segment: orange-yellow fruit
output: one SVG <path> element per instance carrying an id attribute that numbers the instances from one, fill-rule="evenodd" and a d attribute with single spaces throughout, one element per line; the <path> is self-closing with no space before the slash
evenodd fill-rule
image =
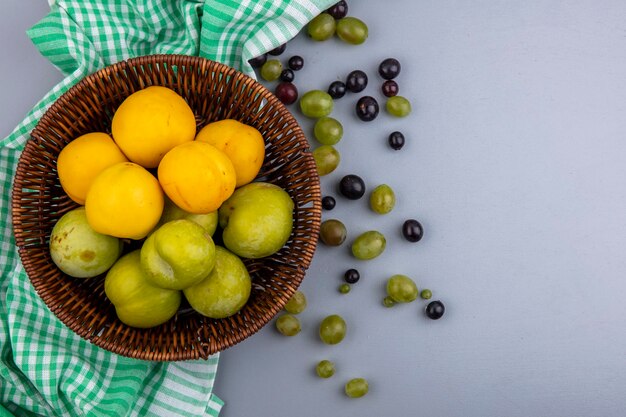
<path id="1" fill-rule="evenodd" d="M 165 155 L 158 167 L 158 179 L 165 193 L 177 206 L 186 211 L 197 214 L 209 213 L 218 209 L 221 204 L 234 192 L 236 180 L 236 174 L 232 163 L 226 154 L 208 143 L 194 141 L 177 146 Z"/>
<path id="2" fill-rule="evenodd" d="M 196 137 L 196 140 L 209 143 L 227 154 L 233 164 L 237 175 L 236 184 L 236 188 L 251 182 L 257 175 L 263 163 L 265 155 L 265 145 L 264 140 L 260 132 L 253 127 L 245 124 L 233 119 L 226 119 L 211 123 L 202 128 Z"/>
<path id="3" fill-rule="evenodd" d="M 68 143 L 60 152 L 57 159 L 57 170 L 61 186 L 70 198 L 77 203 L 83 205 L 88 191 L 95 177 L 104 169 L 116 163 L 128 161 L 125 156 L 110 136 L 105 133 L 95 132 L 83 135 Z"/>
<path id="4" fill-rule="evenodd" d="M 87 195 L 85 206 L 88 224 L 97 232 L 121 238 L 142 239 L 155 227 L 161 216 L 164 205 L 164 196 L 158 181 L 153 175 L 140 165 L 130 162 L 123 162 L 111 166 L 102 171 L 94 180 Z"/>
<path id="5" fill-rule="evenodd" d="M 178 145 L 193 140 L 196 133 L 195 117 L 192 110 L 183 98 L 171 89 L 159 86 L 152 86 L 136 92 L 127 97 L 116 111 L 112 120 L 112 137 L 129 160 L 147 168 L 156 168 L 163 157 L 169 150 Z"/>

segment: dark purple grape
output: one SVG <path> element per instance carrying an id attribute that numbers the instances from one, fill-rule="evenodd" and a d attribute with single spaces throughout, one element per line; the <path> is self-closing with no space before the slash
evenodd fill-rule
<path id="1" fill-rule="evenodd" d="M 346 84 L 341 81 L 335 81 L 330 84 L 330 85 L 327 92 L 333 99 L 338 99 L 344 96 L 346 92 Z"/>
<path id="2" fill-rule="evenodd" d="M 260 68 L 267 60 L 267 54 L 263 54 L 261 55 L 251 59 L 248 61 L 253 68 Z"/>
<path id="3" fill-rule="evenodd" d="M 287 45 L 285 43 L 273 49 L 268 52 L 270 55 L 277 56 L 281 55 L 285 50 Z"/>
<path id="4" fill-rule="evenodd" d="M 394 58 L 387 58 L 380 63 L 378 70 L 381 77 L 387 80 L 391 80 L 398 76 L 401 70 L 401 66 L 399 61 Z"/>
<path id="5" fill-rule="evenodd" d="M 381 89 L 384 96 L 388 97 L 392 97 L 397 95 L 399 91 L 399 88 L 397 83 L 393 80 L 386 80 L 382 85 Z"/>
<path id="6" fill-rule="evenodd" d="M 346 16 L 348 12 L 348 6 L 346 1 L 342 0 L 341 0 L 326 10 L 326 14 L 327 13 L 334 17 L 332 18 L 339 19 L 340 19 Z"/>
<path id="7" fill-rule="evenodd" d="M 349 199 L 354 200 L 360 199 L 364 195 L 365 191 L 365 185 L 363 179 L 358 176 L 353 174 L 345 175 L 340 181 L 339 186 L 339 192 L 344 196 Z"/>
<path id="8" fill-rule="evenodd" d="M 395 150 L 399 150 L 404 146 L 405 142 L 405 138 L 403 134 L 399 131 L 395 131 L 390 134 L 388 138 L 388 142 L 390 147 Z"/>
<path id="9" fill-rule="evenodd" d="M 282 82 L 277 85 L 275 90 L 275 94 L 278 98 L 283 104 L 288 105 L 293 104 L 298 98 L 298 91 L 296 87 L 293 83 L 289 82 Z"/>
<path id="10" fill-rule="evenodd" d="M 346 81 L 346 86 L 347 90 L 356 93 L 363 91 L 367 86 L 368 82 L 368 78 L 364 71 L 358 70 L 354 70 L 348 74 Z"/>
<path id="11" fill-rule="evenodd" d="M 284 69 L 281 73 L 279 77 L 280 80 L 284 82 L 293 82 L 295 77 L 294 74 L 293 70 L 289 69 Z"/>
<path id="12" fill-rule="evenodd" d="M 374 120 L 377 116 L 379 112 L 379 106 L 377 100 L 370 96 L 363 96 L 357 101 L 356 108 L 356 113 L 359 118 L 363 121 L 370 121 Z"/>
<path id="13" fill-rule="evenodd" d="M 336 203 L 336 200 L 331 196 L 326 196 L 322 198 L 322 208 L 325 210 L 331 210 L 335 207 Z"/>
<path id="14" fill-rule="evenodd" d="M 297 55 L 291 57 L 288 61 L 288 68 L 294 71 L 298 71 L 302 69 L 304 65 L 304 61 L 302 57 Z"/>
<path id="15" fill-rule="evenodd" d="M 410 219 L 405 221 L 402 227 L 402 233 L 405 239 L 411 242 L 417 242 L 421 240 L 423 236 L 423 228 L 421 223 L 414 219 Z"/>
<path id="16" fill-rule="evenodd" d="M 444 304 L 440 301 L 431 301 L 426 307 L 425 312 L 428 318 L 435 320 L 439 319 L 443 316 L 445 312 L 445 308 Z"/>
<path id="17" fill-rule="evenodd" d="M 359 281 L 360 277 L 360 276 L 359 272 L 355 269 L 351 268 L 353 269 L 348 269 L 344 274 L 344 279 L 347 283 L 352 284 L 353 284 Z"/>

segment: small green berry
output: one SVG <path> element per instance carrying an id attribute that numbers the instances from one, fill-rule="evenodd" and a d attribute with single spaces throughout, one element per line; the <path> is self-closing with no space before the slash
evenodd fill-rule
<path id="1" fill-rule="evenodd" d="M 319 377 L 324 378 L 328 378 L 334 375 L 335 371 L 334 363 L 328 360 L 321 360 L 316 366 L 316 372 Z"/>
<path id="2" fill-rule="evenodd" d="M 386 307 L 393 307 L 396 303 L 396 301 L 392 298 L 390 296 L 386 296 L 383 300 L 383 305 Z"/>
<path id="3" fill-rule="evenodd" d="M 427 289 L 423 289 L 420 294 L 420 297 L 423 299 L 427 300 L 431 298 L 432 297 L 432 293 L 431 290 Z"/>
<path id="4" fill-rule="evenodd" d="M 339 292 L 343 294 L 345 294 L 349 293 L 351 289 L 349 284 L 345 283 L 339 286 Z"/>

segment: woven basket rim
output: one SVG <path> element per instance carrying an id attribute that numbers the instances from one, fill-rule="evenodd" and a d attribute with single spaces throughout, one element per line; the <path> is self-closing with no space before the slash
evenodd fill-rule
<path id="1" fill-rule="evenodd" d="M 139 359 L 166 361 L 188 360 L 202 358 L 206 359 L 213 354 L 231 347 L 256 333 L 263 327 L 278 313 L 300 285 L 312 260 L 312 255 L 315 250 L 321 218 L 321 194 L 319 190 L 320 181 L 309 148 L 308 142 L 299 124 L 293 115 L 270 90 L 249 76 L 231 67 L 202 57 L 170 54 L 156 54 L 132 58 L 109 65 L 85 77 L 60 96 L 44 113 L 33 130 L 19 159 L 13 183 L 11 199 L 11 213 L 13 220 L 13 232 L 20 259 L 28 276 L 38 295 L 59 320 L 80 336 L 97 346 L 118 354 Z M 297 265 L 284 265 L 294 270 L 293 285 L 287 287 L 285 294 L 274 302 L 261 321 L 240 323 L 245 331 L 228 339 L 228 343 L 221 345 L 215 341 L 215 337 L 210 337 L 203 349 L 196 347 L 195 351 L 184 351 L 162 352 L 144 348 L 136 350 L 118 344 L 116 337 L 108 338 L 93 333 L 88 326 L 80 326 L 67 315 L 64 305 L 49 305 L 50 293 L 36 277 L 37 271 L 36 266 L 29 258 L 29 247 L 22 220 L 23 209 L 22 200 L 25 194 L 22 187 L 30 167 L 25 158 L 37 149 L 38 138 L 47 133 L 46 129 L 65 108 L 73 97 L 88 94 L 90 87 L 117 72 L 155 64 L 173 66 L 207 66 L 228 77 L 241 82 L 247 88 L 252 88 L 261 95 L 267 106 L 277 109 L 280 118 L 289 129 L 293 130 L 296 146 L 307 151 L 299 151 L 306 173 L 311 174 L 312 212 L 313 216 L 310 226 L 312 230 L 309 251 Z M 218 330 L 212 329 L 203 329 L 207 335 Z M 221 326 L 222 322 L 218 319 L 216 326 Z M 137 331 L 129 326 L 129 332 Z M 203 327 L 211 327 L 205 323 Z"/>

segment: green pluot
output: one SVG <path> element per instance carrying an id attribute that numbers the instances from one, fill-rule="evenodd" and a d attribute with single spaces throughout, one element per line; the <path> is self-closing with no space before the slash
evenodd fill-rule
<path id="1" fill-rule="evenodd" d="M 141 247 L 141 265 L 149 282 L 158 287 L 177 290 L 181 290 L 199 282 L 209 274 L 215 265 L 215 245 L 210 235 L 201 226 L 190 220 L 181 219 L 168 222 L 161 226 L 148 237 Z"/>
<path id="2" fill-rule="evenodd" d="M 211 273 L 203 280 L 197 284 L 183 290 L 185 296 L 192 308 L 204 316 L 217 319 L 228 317 L 236 313 L 246 304 L 251 292 L 251 278 L 245 266 L 240 258 L 221 246 L 216 246 L 216 264 Z"/>
<path id="3" fill-rule="evenodd" d="M 116 262 L 107 273 L 104 284 L 105 293 L 115 307 L 118 318 L 124 323 L 130 326 L 140 328 L 147 328 L 156 326 L 166 322 L 175 315 L 180 305 L 182 298 L 181 291 L 160 288 L 153 285 L 148 281 L 141 265 L 139 249 L 125 255 Z"/>
<path id="4" fill-rule="evenodd" d="M 225 247 L 240 257 L 256 259 L 272 255 L 283 247 L 289 238 L 292 230 L 294 204 L 288 193 L 279 186 L 263 182 L 254 182 L 236 189 L 230 198 L 226 200 L 218 210 L 219 218 L 219 223 L 223 230 L 222 238 Z"/>
<path id="5" fill-rule="evenodd" d="M 84 207 L 80 207 L 66 213 L 57 221 L 51 233 L 49 248 L 52 260 L 67 275 L 78 278 L 90 278 L 104 273 L 112 266 L 122 253 L 122 243 L 118 238 L 96 232 L 88 224 Z"/>

